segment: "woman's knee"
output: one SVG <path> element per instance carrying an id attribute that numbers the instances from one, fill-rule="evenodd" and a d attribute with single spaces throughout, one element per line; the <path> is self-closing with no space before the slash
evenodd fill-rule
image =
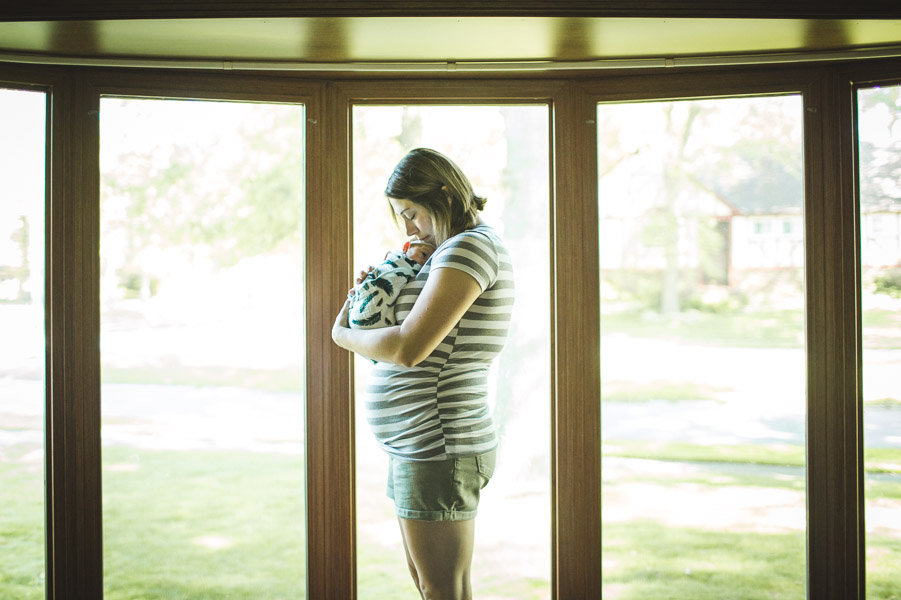
<path id="1" fill-rule="evenodd" d="M 449 576 L 445 574 L 431 574 L 427 576 L 420 575 L 419 580 L 419 590 L 424 600 L 471 600 L 471 589 L 468 570 L 466 573 L 460 573 Z"/>

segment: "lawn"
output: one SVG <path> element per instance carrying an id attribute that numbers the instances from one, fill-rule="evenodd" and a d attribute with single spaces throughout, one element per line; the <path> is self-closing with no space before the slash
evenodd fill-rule
<path id="1" fill-rule="evenodd" d="M 153 451 L 106 447 L 103 454 L 104 500 L 104 583 L 106 599 L 295 599 L 304 597 L 304 513 L 301 457 L 257 453 L 194 451 Z M 690 597 L 695 600 L 784 598 L 804 598 L 804 532 L 761 533 L 672 526 L 645 519 L 603 523 L 604 598 L 655 600 Z M 689 445 L 644 445 L 622 442 L 605 444 L 605 457 L 649 456 L 672 463 L 709 465 L 732 471 L 727 479 L 720 473 L 671 478 L 626 477 L 605 483 L 605 495 L 616 487 L 652 482 L 666 486 L 690 486 L 711 490 L 730 486 L 803 492 L 803 476 L 774 478 L 756 470 L 757 465 L 792 465 L 799 469 L 803 456 L 795 447 L 693 447 Z M 24 452 L 5 454 L 0 466 L 0 487 L 7 502 L 0 525 L 1 598 L 42 599 L 43 545 L 40 506 L 41 484 Z M 383 599 L 415 597 L 400 557 L 361 541 L 358 575 L 367 597 Z M 897 600 L 901 582 L 901 539 L 872 535 L 868 540 L 868 600 Z M 548 582 L 525 578 L 512 585 L 481 581 L 479 589 L 484 598 L 542 598 Z M 901 483 L 883 478 L 868 479 L 869 498 L 901 499 Z M 897 461 L 899 451 L 878 456 L 880 462 Z"/>
<path id="2" fill-rule="evenodd" d="M 779 348 L 792 348 L 803 347 L 804 339 L 799 333 L 804 331 L 804 314 L 800 311 L 787 311 L 773 311 L 714 313 L 695 312 L 685 313 L 669 319 L 652 312 L 637 312 L 601 314 L 601 334 L 624 333 L 633 336 L 710 345 Z"/>
<path id="3" fill-rule="evenodd" d="M 800 311 L 786 310 L 712 313 L 695 311 L 680 314 L 672 318 L 665 318 L 657 313 L 649 312 L 629 312 L 601 314 L 601 334 L 623 333 L 634 336 L 707 345 L 738 347 L 797 348 L 804 347 L 803 332 L 805 328 L 804 313 Z M 870 308 L 862 313 L 862 336 L 863 346 L 868 349 L 901 349 L 901 312 Z"/>
<path id="4" fill-rule="evenodd" d="M 149 598 L 234 599 L 297 599 L 305 596 L 305 519 L 302 457 L 271 454 L 232 452 L 140 451 L 128 448 L 105 447 L 103 453 L 104 587 L 106 599 L 136 600 Z"/>
<path id="5" fill-rule="evenodd" d="M 803 510 L 798 510 L 802 519 L 795 523 L 797 531 L 776 532 L 747 530 L 747 524 L 737 523 L 736 530 L 705 522 L 706 526 L 686 527 L 644 517 L 618 522 L 605 519 L 602 529 L 604 597 L 620 600 L 663 600 L 687 598 L 694 600 L 753 600 L 773 598 L 801 600 L 805 598 L 805 537 L 803 529 Z M 760 504 L 750 501 L 752 519 L 767 513 L 765 498 L 773 493 L 777 499 L 773 507 L 777 525 L 790 493 L 796 495 L 797 508 L 802 509 L 804 488 L 803 447 L 787 445 L 712 445 L 623 441 L 605 441 L 602 451 L 605 459 L 623 459 L 660 465 L 659 470 L 614 468 L 603 477 L 603 496 L 606 507 L 627 497 L 626 489 L 660 489 L 660 506 L 668 508 L 679 498 L 697 503 L 686 510 L 704 511 L 717 490 L 761 498 Z M 877 529 L 867 534 L 867 600 L 901 600 L 901 536 L 896 532 Z M 901 499 L 901 448 L 868 449 L 865 459 L 867 464 L 866 491 L 868 503 L 890 506 Z M 729 517 L 735 506 L 717 504 Z M 667 510 L 658 515 L 665 521 Z"/>

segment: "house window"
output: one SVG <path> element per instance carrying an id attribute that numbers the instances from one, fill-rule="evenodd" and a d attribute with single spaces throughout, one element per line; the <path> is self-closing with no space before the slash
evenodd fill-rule
<path id="1" fill-rule="evenodd" d="M 754 233 L 760 235 L 767 235 L 771 233 L 772 225 L 771 221 L 765 220 L 761 220 L 759 219 L 754 221 Z"/>
<path id="2" fill-rule="evenodd" d="M 100 110 L 101 222 L 100 260 L 104 591 L 107 599 L 134 597 L 218 597 L 303 598 L 305 591 L 304 420 L 304 106 L 297 105 L 103 97 Z"/>
<path id="3" fill-rule="evenodd" d="M 794 203 L 783 208 L 800 211 L 803 197 L 801 170 L 802 105 L 799 95 L 598 105 L 599 222 L 631 222 L 606 239 L 601 235 L 601 391 L 603 592 L 613 597 L 731 597 L 741 588 L 754 589 L 756 594 L 805 598 L 806 501 L 804 335 L 805 304 L 802 267 L 786 273 L 762 268 L 787 251 L 776 239 L 753 240 L 742 223 L 734 227 L 729 245 L 709 226 L 733 207 L 749 215 L 770 210 L 774 196 Z M 704 270 L 724 262 L 732 265 L 728 286 L 702 286 Z M 772 220 L 755 220 L 752 235 L 769 234 Z M 648 256 L 646 239 L 653 239 L 660 250 L 658 257 Z"/>
<path id="4" fill-rule="evenodd" d="M 0 499 L 0 597 L 41 598 L 45 596 L 45 487 L 44 483 L 45 357 L 45 129 L 47 100 L 44 92 L 0 88 L 0 183 L 0 337 Z"/>

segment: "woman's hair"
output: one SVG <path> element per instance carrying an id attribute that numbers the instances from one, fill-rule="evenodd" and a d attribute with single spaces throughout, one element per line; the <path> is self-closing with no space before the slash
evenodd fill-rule
<path id="1" fill-rule="evenodd" d="M 436 232 L 441 242 L 456 234 L 471 228 L 478 222 L 478 214 L 485 206 L 486 198 L 475 195 L 471 183 L 459 167 L 447 157 L 436 151 L 425 148 L 417 148 L 412 150 L 398 163 L 388 181 L 385 191 L 386 197 L 393 199 L 403 199 L 425 207 L 432 215 Z M 393 210 L 391 215 L 397 220 Z"/>

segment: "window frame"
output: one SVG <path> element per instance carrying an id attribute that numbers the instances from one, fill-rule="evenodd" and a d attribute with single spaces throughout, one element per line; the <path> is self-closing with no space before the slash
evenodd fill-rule
<path id="1" fill-rule="evenodd" d="M 557 461 L 555 456 L 572 456 L 579 452 L 589 452 L 594 444 L 600 457 L 600 410 L 597 404 L 595 418 L 585 417 L 591 414 L 593 405 L 589 398 L 580 398 L 577 388 L 564 395 L 559 394 L 561 376 L 568 376 L 575 382 L 583 374 L 573 369 L 575 362 L 570 355 L 580 347 L 558 335 L 561 330 L 582 331 L 581 327 L 597 333 L 599 340 L 599 320 L 595 328 L 577 324 L 579 301 L 570 296 L 571 310 L 564 311 L 560 304 L 568 299 L 552 293 L 550 300 L 551 366 L 550 413 L 547 417 L 551 426 L 551 538 L 551 588 L 556 598 L 600 597 L 600 512 L 592 509 L 592 502 L 600 500 L 600 468 L 591 462 Z M 564 82 L 553 80 L 526 83 L 501 81 L 452 81 L 436 79 L 423 86 L 421 82 L 406 81 L 342 82 L 335 85 L 333 106 L 347 107 L 346 132 L 336 137 L 346 144 L 334 152 L 347 157 L 348 183 L 352 167 L 352 132 L 350 128 L 353 107 L 359 105 L 544 105 L 548 107 L 549 129 L 548 145 L 550 194 L 548 205 L 550 230 L 550 284 L 553 291 L 557 270 L 556 257 L 576 256 L 585 249 L 560 228 L 562 223 L 580 223 L 579 207 L 572 203 L 560 203 L 556 199 L 570 197 L 575 192 L 558 187 L 568 178 L 556 174 L 555 148 L 571 146 L 570 133 L 562 133 L 554 127 L 554 117 L 561 110 L 568 110 Z M 352 252 L 348 247 L 346 274 L 350 281 Z M 352 191 L 346 187 L 341 194 L 349 199 L 349 212 L 352 205 Z M 352 356 L 348 355 L 347 367 L 352 380 Z M 356 498 L 350 497 L 351 511 Z M 563 245 L 575 246 L 561 251 Z M 355 532 L 354 518 L 349 521 Z M 351 438 L 355 434 L 349 422 Z"/>
<path id="2" fill-rule="evenodd" d="M 842 246 L 842 239 L 854 239 L 846 218 L 849 199 L 838 174 L 849 167 L 845 142 L 850 124 L 849 114 L 838 96 L 837 77 L 832 69 L 785 67 L 735 69 L 716 73 L 716 78 L 705 72 L 678 73 L 658 82 L 651 78 L 624 78 L 601 85 L 595 83 L 587 87 L 598 102 L 725 97 L 774 94 L 800 94 L 804 105 L 803 160 L 804 164 L 805 324 L 807 366 L 806 435 L 807 559 L 807 596 L 814 598 L 863 598 L 863 509 L 859 494 L 863 479 L 860 421 L 862 417 L 856 370 L 848 368 L 859 351 L 859 332 L 853 318 L 856 305 L 852 282 L 846 277 L 855 257 Z"/>
<path id="3" fill-rule="evenodd" d="M 46 434 L 47 598 L 103 597 L 100 447 L 99 274 L 99 97 L 110 94 L 304 103 L 307 117 L 306 310 L 306 396 L 307 598 L 355 598 L 353 386 L 351 356 L 330 342 L 330 329 L 351 275 L 350 112 L 354 103 L 375 101 L 455 103 L 546 102 L 550 107 L 552 302 L 551 306 L 552 442 L 552 589 L 555 598 L 601 597 L 600 389 L 600 332 L 595 113 L 597 102 L 800 92 L 804 105 L 807 404 L 807 596 L 838 600 L 865 599 L 860 308 L 859 222 L 857 188 L 855 87 L 900 79 L 901 59 L 824 64 L 562 74 L 527 78 L 515 73 L 465 79 L 454 76 L 347 78 L 339 74 L 245 74 L 125 69 L 29 67 L 0 63 L 0 86 L 48 91 L 46 285 L 47 355 Z"/>
<path id="4" fill-rule="evenodd" d="M 855 400 L 854 415 L 856 422 L 857 461 L 860 471 L 857 489 L 860 525 L 859 538 L 859 553 L 864 557 L 867 547 L 864 523 L 865 503 L 865 471 L 863 464 L 865 451 L 863 393 L 862 286 L 863 270 L 861 252 L 862 237 L 870 233 L 861 229 L 861 216 L 860 179 L 858 91 L 876 86 L 901 85 L 901 61 L 869 61 L 859 68 L 845 66 L 835 74 L 839 84 L 847 93 L 839 97 L 842 118 L 848 122 L 843 131 L 842 143 L 847 144 L 847 159 L 842 164 L 841 181 L 843 225 L 842 233 L 852 242 L 847 249 L 843 265 L 847 271 L 843 282 L 851 288 L 847 294 L 853 297 L 854 310 L 850 310 L 844 315 L 846 326 L 854 326 L 853 355 L 847 357 L 849 363 L 853 360 L 853 372 L 851 364 L 846 365 L 847 371 L 855 375 L 848 385 L 854 385 Z M 860 599 L 866 599 L 866 562 L 860 559 L 858 575 Z"/>

